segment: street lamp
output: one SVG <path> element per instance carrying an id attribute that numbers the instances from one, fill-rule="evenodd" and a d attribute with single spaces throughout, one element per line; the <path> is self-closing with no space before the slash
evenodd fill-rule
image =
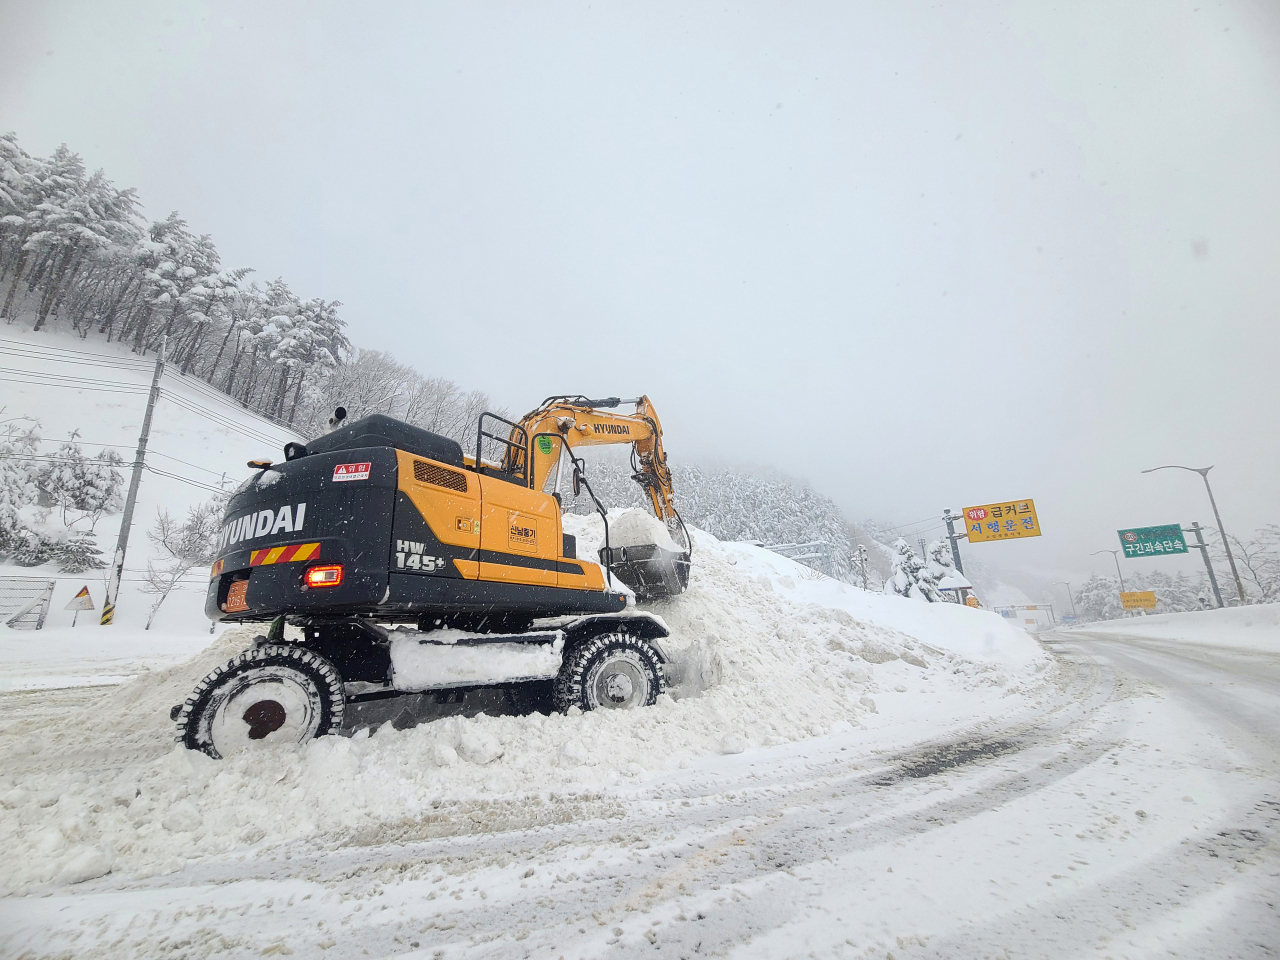
<path id="1" fill-rule="evenodd" d="M 1055 582 L 1055 585 L 1066 585 L 1068 588 L 1068 596 L 1071 603 L 1073 618 L 1078 618 L 1077 615 L 1070 583 L 1066 581 L 1062 581 L 1058 582 Z"/>
<path id="2" fill-rule="evenodd" d="M 1119 579 L 1121 593 L 1125 592 L 1125 587 L 1120 567 L 1118 561 L 1118 554 L 1122 551 L 1118 550 L 1107 550 L 1103 550 L 1095 551 L 1091 556 L 1103 553 L 1111 553 L 1115 562 Z"/>
<path id="3" fill-rule="evenodd" d="M 1205 484 L 1231 571 L 1237 587 L 1240 602 L 1244 603 L 1246 598 L 1241 579 L 1238 573 L 1230 547 L 1208 479 L 1208 474 L 1213 465 L 1203 468 L 1192 468 L 1180 465 L 1165 465 L 1159 467 L 1141 471 L 1144 474 L 1171 468 L 1182 469 L 1197 473 L 1201 476 Z"/>

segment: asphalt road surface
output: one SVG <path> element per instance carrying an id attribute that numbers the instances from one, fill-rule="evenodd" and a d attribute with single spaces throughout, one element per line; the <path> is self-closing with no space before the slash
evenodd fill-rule
<path id="1" fill-rule="evenodd" d="M 534 810 L 535 800 L 443 803 L 435 818 L 368 837 L 357 833 L 315 845 L 190 863 L 173 873 L 142 880 L 111 876 L 46 895 L 0 902 L 0 955 L 7 957 L 255 956 L 354 957 L 916 957 L 1270 957 L 1280 955 L 1280 656 L 1071 633 L 1044 637 L 1059 665 L 1035 713 L 893 755 L 861 755 L 834 736 L 701 765 L 594 795 L 558 811 Z"/>

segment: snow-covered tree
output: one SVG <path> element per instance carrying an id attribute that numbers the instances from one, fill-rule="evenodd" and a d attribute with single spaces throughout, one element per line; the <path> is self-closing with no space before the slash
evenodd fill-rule
<path id="1" fill-rule="evenodd" d="M 51 551 L 52 558 L 57 561 L 59 570 L 66 573 L 81 573 L 91 569 L 104 569 L 106 563 L 94 537 L 90 532 L 83 531 L 73 534 L 59 543 Z"/>
<path id="2" fill-rule="evenodd" d="M 106 449 L 101 450 L 93 457 L 86 457 L 77 440 L 77 430 L 70 440 L 63 443 L 51 461 L 42 464 L 37 475 L 37 483 L 50 505 L 58 509 L 64 525 L 69 529 L 80 523 L 87 525 L 83 528 L 92 533 L 103 514 L 118 512 L 123 506 L 122 488 L 123 476 L 117 468 L 125 463 L 119 453 Z"/>
<path id="3" fill-rule="evenodd" d="M 33 458 L 39 453 L 39 422 L 27 417 L 16 417 L 0 421 L 0 558 L 21 551 L 29 555 L 30 545 L 27 538 L 19 535 L 27 528 L 19 511 L 37 502 L 39 491 L 37 484 L 37 461 Z"/>
<path id="4" fill-rule="evenodd" d="M 159 510 L 156 522 L 147 535 L 154 546 L 165 558 L 159 562 L 148 561 L 146 578 L 141 588 L 144 593 L 155 595 L 156 599 L 151 608 L 144 629 L 149 629 L 163 602 L 174 589 L 180 588 L 181 581 L 193 568 L 212 563 L 216 557 L 218 533 L 224 506 L 224 498 L 216 498 L 206 503 L 191 507 L 185 519 L 180 521 L 172 517 L 167 510 Z"/>
<path id="5" fill-rule="evenodd" d="M 1280 525 L 1270 524 L 1257 531 L 1252 539 L 1245 541 L 1231 535 L 1232 550 L 1240 576 L 1245 585 L 1246 595 L 1251 603 L 1270 603 L 1280 600 Z"/>
<path id="6" fill-rule="evenodd" d="M 945 602 L 935 584 L 925 576 L 925 564 L 910 548 L 902 537 L 894 542 L 895 553 L 890 577 L 885 581 L 883 593 L 890 594 L 933 602 Z"/>
<path id="7" fill-rule="evenodd" d="M 959 591 L 952 589 L 944 591 L 942 586 L 951 586 L 944 581 L 964 582 L 955 567 L 950 544 L 945 538 L 931 542 L 928 548 L 928 558 L 921 577 L 930 583 L 944 599 L 953 602 L 961 602 Z"/>
<path id="8" fill-rule="evenodd" d="M 1075 595 L 1075 602 L 1079 619 L 1090 621 L 1114 619 L 1119 618 L 1123 613 L 1120 596 L 1120 588 L 1118 580 L 1112 577 L 1093 574 L 1084 582 Z"/>

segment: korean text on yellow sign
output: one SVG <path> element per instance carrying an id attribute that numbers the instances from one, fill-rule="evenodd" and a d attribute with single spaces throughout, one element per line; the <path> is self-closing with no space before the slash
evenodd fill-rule
<path id="1" fill-rule="evenodd" d="M 1157 605 L 1157 598 L 1154 591 L 1121 592 L 1122 606 L 1124 610 L 1155 609 Z"/>
<path id="2" fill-rule="evenodd" d="M 1041 532 L 1036 514 L 1033 500 L 1027 499 L 964 508 L 963 512 L 969 542 L 971 543 L 1040 536 Z"/>

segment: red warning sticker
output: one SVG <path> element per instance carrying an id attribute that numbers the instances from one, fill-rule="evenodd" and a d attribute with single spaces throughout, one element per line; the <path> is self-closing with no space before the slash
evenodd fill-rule
<path id="1" fill-rule="evenodd" d="M 349 481 L 357 481 L 370 479 L 371 462 L 363 462 L 361 463 L 348 463 L 335 465 L 332 482 Z"/>

